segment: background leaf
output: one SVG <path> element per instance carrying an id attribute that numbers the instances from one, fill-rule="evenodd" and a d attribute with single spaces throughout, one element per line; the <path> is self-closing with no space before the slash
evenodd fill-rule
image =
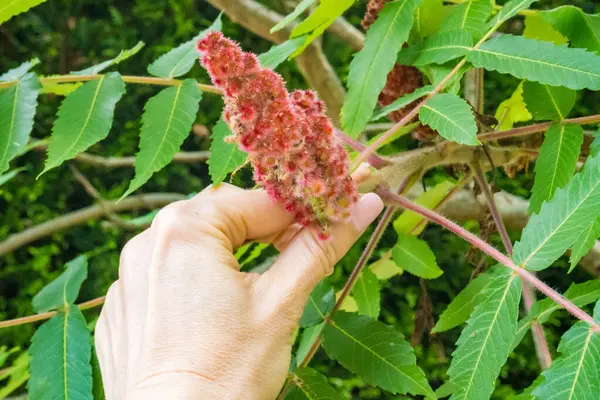
<path id="1" fill-rule="evenodd" d="M 197 42 L 209 31 L 221 31 L 222 28 L 221 13 L 210 27 L 202 31 L 190 41 L 186 42 L 164 54 L 149 65 L 147 69 L 150 74 L 162 78 L 174 78 L 184 75 L 190 71 L 198 58 L 198 53 L 196 47 Z"/>
<path id="2" fill-rule="evenodd" d="M 419 112 L 419 118 L 422 123 L 428 125 L 433 129 L 439 132 L 441 136 L 449 140 L 462 144 L 470 145 L 474 146 L 479 144 L 477 137 L 477 125 L 471 108 L 465 100 L 452 94 L 445 93 L 436 95 L 423 106 L 421 108 Z"/>
<path id="3" fill-rule="evenodd" d="M 28 73 L 16 83 L 6 88 L 0 90 L 0 174 L 8 169 L 10 161 L 24 150 L 28 142 L 33 125 L 35 112 L 37 107 L 37 99 L 40 86 L 38 79 L 33 73 Z"/>
<path id="4" fill-rule="evenodd" d="M 0 24 L 2 24 L 12 18 L 12 17 L 27 11 L 31 8 L 36 6 L 46 1 L 47 0 L 4 0 L 4 4 L 0 5 Z"/>
<path id="5" fill-rule="evenodd" d="M 495 114 L 495 118 L 499 121 L 499 130 L 505 130 L 512 129 L 515 123 L 528 121 L 532 119 L 532 115 L 528 111 L 522 95 L 523 93 L 523 82 L 521 82 L 509 99 L 503 101 L 499 106 Z"/>
<path id="6" fill-rule="evenodd" d="M 476 67 L 510 74 L 518 78 L 524 79 L 554 86 L 564 86 L 574 90 L 583 89 L 600 90 L 600 56 L 581 49 L 570 48 L 563 46 L 556 46 L 551 43 L 512 35 L 502 35 L 489 40 L 478 49 L 474 50 L 467 54 L 467 59 Z"/>
<path id="7" fill-rule="evenodd" d="M 91 352 L 90 333 L 87 328 L 85 320 L 79 309 L 74 305 L 69 305 L 65 311 L 61 311 L 40 327 L 33 336 L 30 351 L 30 366 L 29 395 L 31 399 L 48 400 L 62 399 L 77 400 L 92 400 L 92 374 L 90 362 Z"/>
<path id="8" fill-rule="evenodd" d="M 441 25 L 440 32 L 457 30 L 464 30 L 468 32 L 477 40 L 483 36 L 486 28 L 486 23 L 493 11 L 492 0 L 469 0 L 462 4 L 454 6 L 451 12 Z"/>
<path id="9" fill-rule="evenodd" d="M 576 240 L 571 251 L 570 260 L 570 266 L 569 273 L 575 268 L 583 256 L 584 256 L 595 246 L 596 239 L 600 237 L 600 219 L 597 219 L 585 227 L 582 231 L 580 235 Z"/>
<path id="10" fill-rule="evenodd" d="M 552 24 L 548 22 L 542 17 L 540 11 L 535 14 L 526 16 L 525 21 L 525 28 L 523 34 L 524 37 L 551 42 L 556 45 L 568 44 L 568 39 L 563 36 L 559 31 L 554 28 Z"/>
<path id="11" fill-rule="evenodd" d="M 87 277 L 87 270 L 88 264 L 87 257 L 82 255 L 68 262 L 65 267 L 65 271 L 57 278 L 45 287 L 34 297 L 32 302 L 34 310 L 38 313 L 44 312 L 65 307 L 70 304 L 73 304 L 78 296 L 81 285 Z"/>
<path id="12" fill-rule="evenodd" d="M 432 91 L 434 87 L 430 85 L 428 85 L 417 89 L 411 93 L 403 96 L 397 99 L 393 102 L 386 106 L 379 109 L 375 111 L 374 115 L 371 119 L 372 122 L 386 116 L 387 115 L 392 112 L 403 108 L 407 105 L 418 99 L 427 95 Z"/>
<path id="13" fill-rule="evenodd" d="M 361 273 L 352 291 L 352 294 L 356 302 L 359 314 L 368 316 L 376 319 L 379 317 L 380 309 L 380 284 L 378 279 L 372 271 L 368 267 L 361 272 Z"/>
<path id="14" fill-rule="evenodd" d="M 449 9 L 443 5 L 443 0 L 423 0 L 422 4 L 415 10 L 415 23 L 412 31 L 415 36 L 422 39 L 422 38 L 430 36 L 436 33 L 440 28 L 442 22 L 447 16 L 449 12 Z"/>
<path id="15" fill-rule="evenodd" d="M 274 70 L 283 62 L 295 52 L 304 42 L 304 38 L 302 37 L 292 39 L 288 40 L 278 45 L 272 46 L 270 50 L 258 56 L 261 65 L 265 68 Z"/>
<path id="16" fill-rule="evenodd" d="M 462 30 L 455 30 L 453 31 L 441 32 L 429 38 L 401 50 L 398 55 L 397 62 L 404 65 L 424 66 L 430 64 L 441 64 L 465 55 L 473 47 L 473 41 L 472 36 L 468 31 Z"/>
<path id="17" fill-rule="evenodd" d="M 543 85 L 535 82 L 525 81 L 523 88 L 523 97 L 529 111 L 535 120 L 562 120 L 566 118 L 575 105 L 576 95 L 575 91 L 564 87 Z"/>
<path id="18" fill-rule="evenodd" d="M 450 377 L 450 381 L 456 388 L 451 398 L 452 400 L 461 399 L 475 400 L 482 399 L 489 399 L 493 391 L 495 382 L 501 368 L 507 360 L 517 324 L 519 303 L 521 294 L 521 279 L 509 269 L 505 269 L 490 283 L 483 295 L 484 299 L 475 309 L 457 342 L 457 348 L 453 354 L 453 358 L 447 373 Z"/>
<path id="19" fill-rule="evenodd" d="M 320 281 L 310 295 L 299 323 L 301 327 L 305 328 L 319 324 L 323 322 L 324 318 L 334 306 L 335 300 L 335 296 L 333 288 L 326 281 Z"/>
<path id="20" fill-rule="evenodd" d="M 383 258 L 373 263 L 368 267 L 375 276 L 380 280 L 387 280 L 397 275 L 401 275 L 403 273 L 403 269 L 398 266 L 393 260 Z"/>
<path id="21" fill-rule="evenodd" d="M 270 29 L 270 34 L 278 31 L 289 25 L 292 22 L 304 12 L 312 5 L 317 1 L 315 0 L 303 0 L 299 3 L 298 3 L 294 10 L 284 18 L 277 24 Z M 301 41 L 304 42 L 304 40 Z"/>
<path id="22" fill-rule="evenodd" d="M 556 190 L 563 187 L 567 184 L 574 174 L 579 157 L 580 148 L 583 142 L 584 133 L 581 126 L 569 124 L 565 125 L 556 123 L 552 125 L 545 135 L 535 166 L 535 179 L 530 200 L 529 209 L 531 213 L 537 213 L 541 210 L 542 203 L 552 198 Z"/>
<path id="23" fill-rule="evenodd" d="M 16 168 L 4 174 L 0 174 L 0 186 L 1 186 L 15 177 L 16 175 L 25 170 L 25 168 Z"/>
<path id="24" fill-rule="evenodd" d="M 287 400 L 342 400 L 341 396 L 333 387 L 329 385 L 325 376 L 310 368 L 299 368 L 292 373 L 292 381 L 295 385 L 285 398 Z"/>
<path id="25" fill-rule="evenodd" d="M 124 61 L 138 53 L 144 46 L 144 42 L 140 41 L 134 46 L 130 49 L 122 50 L 120 52 L 115 58 L 110 59 L 98 64 L 79 71 L 72 72 L 72 74 L 77 75 L 95 75 L 107 68 L 114 65 L 118 64 L 123 61 Z"/>
<path id="26" fill-rule="evenodd" d="M 600 14 L 591 15 L 585 13 L 579 8 L 570 5 L 566 5 L 552 10 L 539 12 L 539 17 L 548 22 L 570 41 L 573 47 L 584 48 L 590 51 L 596 52 L 600 52 Z"/>
<path id="27" fill-rule="evenodd" d="M 533 391 L 533 395 L 540 400 L 585 399 L 595 400 L 600 392 L 600 333 L 596 332 L 587 322 L 578 322 L 564 334 L 558 347 L 558 352 L 562 353 L 560 357 L 554 360 L 548 369 L 542 372 L 544 379 L 538 387 Z"/>
<path id="28" fill-rule="evenodd" d="M 208 165 L 209 173 L 212 179 L 212 184 L 219 184 L 224 180 L 228 173 L 232 172 L 246 161 L 247 155 L 239 149 L 238 145 L 234 143 L 227 143 L 224 139 L 233 134 L 226 122 L 221 119 L 217 123 L 213 129 L 211 137 L 210 157 L 208 161 Z"/>
<path id="29" fill-rule="evenodd" d="M 564 188 L 557 190 L 551 200 L 543 204 L 539 213 L 532 215 L 522 233 L 520 241 L 515 244 L 514 248 L 513 259 L 517 264 L 529 269 L 538 271 L 546 268 L 571 247 L 581 232 L 581 226 L 586 226 L 589 221 L 594 220 L 600 215 L 600 156 L 589 157 L 582 172 L 578 173 Z"/>
<path id="30" fill-rule="evenodd" d="M 52 129 L 52 135 L 48 147 L 47 159 L 42 174 L 60 165 L 65 161 L 73 158 L 107 136 L 112 125 L 115 106 L 125 92 L 125 85 L 118 72 L 111 72 L 95 80 L 87 82 L 68 95 L 62 102 Z"/>
<path id="31" fill-rule="evenodd" d="M 400 333 L 396 331 L 391 327 L 368 317 L 344 312 L 337 312 L 332 322 L 326 326 L 323 333 L 322 344 L 328 355 L 349 370 L 360 375 L 366 382 L 380 387 L 393 393 L 424 395 L 428 398 L 435 398 L 422 370 L 417 366 L 413 350 Z"/>
<path id="32" fill-rule="evenodd" d="M 379 94 L 385 85 L 387 75 L 395 65 L 396 53 L 393 49 L 400 49 L 407 39 L 414 22 L 414 12 L 422 0 L 404 0 L 385 4 L 378 17 L 368 31 L 366 36 L 364 48 L 356 54 L 350 65 L 350 69 L 348 77 L 348 92 L 341 111 L 341 120 L 344 132 L 353 137 L 357 137 L 362 131 L 370 119 L 377 102 Z"/>
<path id="33" fill-rule="evenodd" d="M 437 265 L 434 253 L 431 250 L 426 242 L 412 235 L 399 235 L 397 243 L 392 250 L 392 256 L 397 265 L 412 274 L 427 279 L 433 279 L 439 277 L 443 272 Z"/>
<path id="34" fill-rule="evenodd" d="M 202 93 L 194 79 L 185 79 L 180 86 L 175 86 L 164 89 L 146 103 L 142 117 L 142 124 L 139 147 L 140 151 L 136 154 L 135 163 L 135 177 L 131 182 L 129 187 L 122 198 L 127 196 L 145 183 L 152 176 L 154 172 L 158 171 L 168 164 L 179 150 L 181 145 L 190 132 L 198 111 Z"/>

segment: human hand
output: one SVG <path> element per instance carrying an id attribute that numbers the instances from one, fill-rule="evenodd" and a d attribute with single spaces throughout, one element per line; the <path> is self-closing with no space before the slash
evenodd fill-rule
<path id="1" fill-rule="evenodd" d="M 151 227 L 127 243 L 121 255 L 118 280 L 110 287 L 96 329 L 95 341 L 107 399 L 274 399 L 280 390 L 289 367 L 293 334 L 312 289 L 319 281 L 332 272 L 334 266 L 382 209 L 383 204 L 375 194 L 364 195 L 351 212 L 351 222 L 333 226 L 331 239 L 325 242 L 317 239 L 317 230 L 310 228 L 299 229 L 292 226 L 292 216 L 260 190 L 247 191 L 227 184 L 214 189 L 208 189 L 191 199 L 171 204 L 159 212 Z M 246 241 L 263 239 L 272 242 L 281 253 L 272 267 L 262 275 L 242 272 L 232 252 Z"/>

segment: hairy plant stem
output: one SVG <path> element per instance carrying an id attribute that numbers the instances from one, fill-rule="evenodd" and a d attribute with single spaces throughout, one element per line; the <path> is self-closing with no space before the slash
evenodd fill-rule
<path id="1" fill-rule="evenodd" d="M 10 320 L 2 321 L 0 323 L 0 329 L 10 327 L 31 323 L 42 320 L 48 319 L 52 317 L 57 314 L 57 310 L 24 317 Z M 105 300 L 105 295 L 97 298 L 77 305 L 80 310 L 84 310 L 92 308 L 99 306 L 103 304 Z"/>
<path id="2" fill-rule="evenodd" d="M 383 186 L 379 186 L 375 191 L 388 205 L 393 205 L 407 209 L 421 215 L 454 233 L 473 245 L 503 265 L 511 269 L 522 278 L 569 312 L 577 318 L 591 325 L 593 329 L 600 333 L 600 326 L 593 318 L 567 299 L 540 280 L 532 273 L 517 265 L 507 256 L 492 246 L 460 226 L 444 217 L 409 200 L 401 196 L 391 192 Z"/>
<path id="3" fill-rule="evenodd" d="M 509 256 L 512 256 L 513 250 L 512 244 L 505 225 L 499 212 L 488 184 L 483 171 L 477 161 L 471 166 L 475 173 L 475 179 L 482 191 L 506 251 Z M 537 356 L 539 362 L 542 369 L 547 369 L 550 365 L 552 360 L 546 337 L 542 325 L 536 321 L 532 323 L 531 328 Z M 528 282 L 523 282 L 522 289 L 522 293 L 525 305 L 525 309 L 528 315 L 535 300 L 535 294 Z"/>

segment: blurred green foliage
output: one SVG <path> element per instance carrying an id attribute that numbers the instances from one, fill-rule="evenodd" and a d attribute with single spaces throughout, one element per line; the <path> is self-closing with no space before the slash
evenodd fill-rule
<path id="1" fill-rule="evenodd" d="M 63 74 L 97 63 L 142 40 L 147 45 L 140 53 L 118 66 L 120 73 L 130 75 L 147 75 L 146 66 L 160 55 L 204 29 L 216 18 L 219 12 L 203 0 L 51 0 L 29 12 L 14 18 L 0 27 L 0 73 L 36 56 L 42 61 L 36 71 L 41 74 Z M 90 254 L 89 277 L 82 287 L 80 301 L 101 296 L 116 277 L 120 249 L 136 232 L 123 230 L 99 221 L 92 221 L 40 240 L 0 258 L 0 321 L 32 314 L 31 299 L 45 285 L 58 276 L 65 262 L 83 253 Z M 25 171 L 0 188 L 0 242 L 12 234 L 92 204 L 93 200 L 75 180 L 66 164 L 35 180 L 42 168 L 43 153 L 33 151 L 17 159 L 11 167 L 24 167 Z M 467 244 L 437 227 L 429 227 L 422 235 L 430 244 L 444 273 L 441 278 L 424 283 L 432 305 L 432 314 L 435 319 L 469 280 L 473 266 L 466 260 Z M 127 93 L 117 106 L 114 125 L 108 138 L 90 149 L 91 153 L 107 156 L 133 155 L 137 150 L 141 111 L 146 100 L 158 91 L 157 87 L 128 85 Z M 393 325 L 408 338 L 412 337 L 422 289 L 418 278 L 405 274 L 384 283 L 381 320 Z M 435 336 L 425 335 L 415 338 L 417 359 L 435 388 L 446 380 L 445 374 L 460 328 Z M 206 164 L 190 165 L 171 164 L 157 174 L 137 193 L 156 192 L 192 193 L 210 184 Z M 540 372 L 529 334 L 503 369 L 496 398 L 506 398 L 528 386 Z M 312 364 L 327 375 L 334 386 L 356 399 L 401 399 L 368 386 L 335 363 L 318 354 Z M 121 195 L 134 175 L 132 168 L 105 169 L 78 164 L 80 169 L 105 198 L 114 199 Z M 490 72 L 486 77 L 486 112 L 493 114 L 498 104 L 511 95 L 518 83 L 515 78 Z M 48 138 L 61 96 L 43 95 L 40 100 L 32 137 L 39 139 Z M 323 41 L 324 49 L 342 80 L 346 80 L 353 49 L 327 34 Z M 224 33 L 240 42 L 243 47 L 258 53 L 268 50 L 271 44 L 238 26 L 224 17 Z M 341 288 L 366 243 L 368 232 L 342 260 L 329 280 L 337 289 Z M 218 96 L 205 95 L 196 122 L 211 129 L 219 117 L 223 101 Z M 0 330 L 0 345 L 27 347 L 36 324 Z M 498 187 L 527 197 L 532 184 L 531 171 L 512 181 L 499 171 L 494 179 Z M 584 94 L 573 112 L 574 116 L 600 113 L 598 94 Z M 292 89 L 306 86 L 293 62 L 286 62 L 279 69 Z M 569 326 L 569 319 L 562 314 L 547 331 L 549 343 L 554 350 L 561 335 Z M 557 290 L 565 290 L 569 283 L 562 279 L 565 270 L 549 269 L 539 275 Z M 190 151 L 208 149 L 210 139 L 190 134 L 182 149 Z M 361 1 L 346 14 L 348 20 L 358 26 L 367 1 Z M 390 228 L 381 242 L 381 249 L 390 248 L 395 242 L 395 233 Z M 588 12 L 598 12 L 600 7 L 591 1 L 571 1 Z M 395 144 L 393 150 L 413 148 L 417 145 L 407 136 Z M 265 4 L 281 12 L 290 12 L 281 0 L 264 0 Z M 243 171 L 234 178 L 236 184 L 250 187 L 249 173 Z M 199 66 L 195 66 L 190 76 L 205 82 L 209 79 Z M 539 1 L 537 8 L 548 8 L 563 4 L 563 1 Z M 524 27 L 518 19 L 504 29 L 519 32 Z M 572 278 L 577 282 L 589 279 L 584 273 L 576 271 Z M 271 249 L 263 253 L 257 263 L 276 253 Z M 93 321 L 98 310 L 86 311 L 88 321 Z M 143 215 L 147 211 L 141 210 L 124 217 Z M 502 247 L 497 237 L 492 237 L 494 245 Z M 427 182 L 433 184 L 436 177 L 430 174 Z M 476 232 L 479 226 L 475 223 L 468 227 Z"/>

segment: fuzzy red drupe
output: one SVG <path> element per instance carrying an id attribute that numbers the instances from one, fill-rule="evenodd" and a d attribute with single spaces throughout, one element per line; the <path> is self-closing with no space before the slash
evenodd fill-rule
<path id="1" fill-rule="evenodd" d="M 348 155 L 335 135 L 333 126 L 325 113 L 324 103 L 311 90 L 297 90 L 288 94 L 283 78 L 279 74 L 262 67 L 254 54 L 243 52 L 239 45 L 218 32 L 209 32 L 198 44 L 201 64 L 209 73 L 213 83 L 225 91 L 225 106 L 223 117 L 234 133 L 234 139 L 242 150 L 248 153 L 248 159 L 254 170 L 254 180 L 266 189 L 270 196 L 295 215 L 295 220 L 303 225 L 318 223 L 321 228 L 319 235 L 323 240 L 328 237 L 331 222 L 344 221 L 349 217 L 349 209 L 358 199 L 357 188 L 348 173 Z"/>

